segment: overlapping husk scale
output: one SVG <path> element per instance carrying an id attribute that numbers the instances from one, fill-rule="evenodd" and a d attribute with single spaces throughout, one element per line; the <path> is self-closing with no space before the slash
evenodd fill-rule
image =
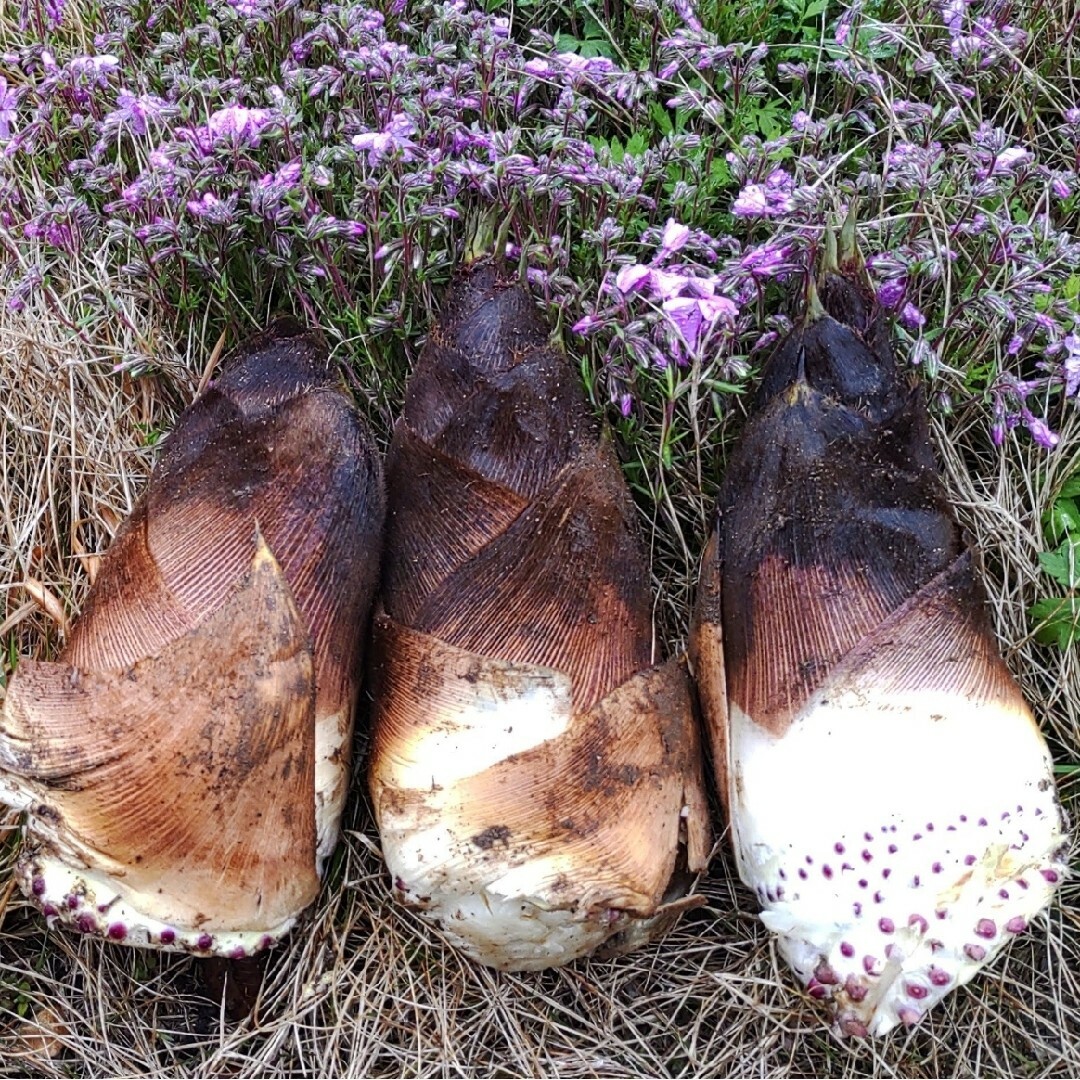
<path id="1" fill-rule="evenodd" d="M 380 464 L 358 417 L 340 389 L 323 343 L 283 322 L 248 344 L 180 419 L 165 443 L 145 494 L 109 549 L 69 641 L 55 662 L 21 661 L 8 690 L 0 725 L 0 799 L 28 812 L 18 877 L 24 891 L 50 920 L 119 941 L 210 955 L 239 956 L 262 949 L 284 934 L 316 894 L 323 862 L 336 842 L 349 773 L 353 711 L 362 636 L 377 580 L 384 507 Z"/>
<path id="2" fill-rule="evenodd" d="M 375 622 L 373 673 L 375 733 L 368 777 L 395 897 L 435 920 L 450 940 L 483 963 L 506 969 L 546 968 L 606 947 L 628 948 L 670 923 L 687 902 L 683 894 L 708 855 L 708 827 L 698 741 L 683 663 L 654 663 L 648 574 L 633 522 L 633 509 L 612 448 L 588 412 L 576 378 L 523 287 L 486 258 L 459 272 L 412 378 L 387 461 L 389 509 L 381 611 Z"/>
<path id="3" fill-rule="evenodd" d="M 762 920 L 780 936 L 780 950 L 812 995 L 827 1000 L 841 1032 L 860 1035 L 917 1023 L 932 1005 L 983 967 L 1045 907 L 1063 871 L 1064 826 L 1047 746 L 995 646 L 974 561 L 944 495 L 930 440 L 922 390 L 894 363 L 889 322 L 869 289 L 849 224 L 841 245 L 841 262 L 828 253 L 818 287 L 811 287 L 806 316 L 770 357 L 748 426 L 728 465 L 719 501 L 718 525 L 705 553 L 692 638 L 692 654 L 721 794 L 728 811 L 739 872 L 763 906 Z"/>

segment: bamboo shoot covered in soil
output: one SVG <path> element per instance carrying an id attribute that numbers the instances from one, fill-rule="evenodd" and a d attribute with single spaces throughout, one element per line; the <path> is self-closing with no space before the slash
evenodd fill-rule
<path id="1" fill-rule="evenodd" d="M 704 866 L 710 845 L 699 744 L 682 663 L 653 663 L 648 571 L 633 527 L 633 511 L 617 460 L 592 419 L 567 359 L 554 348 L 527 291 L 484 257 L 459 272 L 415 371 L 387 461 L 389 510 L 381 611 L 375 621 L 373 673 L 376 720 L 369 782 L 395 897 L 439 923 L 449 939 L 479 961 L 505 970 L 557 966 L 602 946 L 630 947 L 675 919 L 693 874 Z"/>
<path id="2" fill-rule="evenodd" d="M 1047 904 L 1062 873 L 1063 824 L 1047 746 L 996 648 L 970 552 L 947 503 L 933 454 L 922 392 L 894 362 L 888 318 L 873 298 L 848 225 L 838 267 L 834 247 L 803 319 L 769 359 L 753 413 L 727 470 L 719 502 L 719 522 L 705 554 L 692 642 L 695 672 L 740 873 L 763 907 L 762 920 L 779 935 L 780 950 L 811 995 L 827 1000 L 843 1033 L 876 1034 L 916 1022 L 950 990 L 972 978 Z"/>
<path id="3" fill-rule="evenodd" d="M 0 799 L 27 812 L 26 839 L 16 871 L 23 890 L 49 920 L 114 940 L 206 955 L 239 957 L 266 947 L 282 936 L 315 896 L 323 863 L 336 843 L 347 786 L 359 650 L 377 579 L 384 508 L 380 465 L 361 422 L 336 383 L 326 350 L 315 338 L 282 325 L 250 344 L 175 424 L 142 498 L 109 550 L 72 636 L 56 662 L 20 661 L 0 715 Z"/>

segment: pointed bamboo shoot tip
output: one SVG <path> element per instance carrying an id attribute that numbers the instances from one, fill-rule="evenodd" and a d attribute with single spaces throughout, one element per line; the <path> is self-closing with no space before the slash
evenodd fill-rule
<path id="1" fill-rule="evenodd" d="M 506 244 L 516 206 L 511 206 L 504 218 L 499 219 L 497 210 L 493 209 L 477 212 L 469 221 L 463 260 L 466 266 L 471 266 L 489 258 L 493 259 L 497 265 L 505 261 Z"/>
<path id="2" fill-rule="evenodd" d="M 806 301 L 804 313 L 804 324 L 811 324 L 826 315 L 827 313 L 821 301 L 816 282 L 811 274 L 807 279 L 807 286 Z"/>
<path id="3" fill-rule="evenodd" d="M 466 265 L 472 265 L 491 255 L 494 244 L 495 228 L 495 217 L 494 212 L 490 210 L 486 212 L 477 212 L 468 222 L 463 260 Z"/>
<path id="4" fill-rule="evenodd" d="M 835 231 L 830 223 L 826 223 L 823 237 L 824 248 L 818 275 L 819 281 L 823 281 L 826 275 L 839 273 L 839 266 L 837 250 L 837 240 Z"/>
<path id="5" fill-rule="evenodd" d="M 840 231 L 839 258 L 841 268 L 848 271 L 862 271 L 865 267 L 865 262 L 858 244 L 856 225 L 858 221 L 854 199 L 852 201 Z"/>

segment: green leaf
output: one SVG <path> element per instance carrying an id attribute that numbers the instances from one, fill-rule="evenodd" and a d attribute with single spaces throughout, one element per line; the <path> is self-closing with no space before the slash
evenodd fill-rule
<path id="1" fill-rule="evenodd" d="M 641 131 L 635 131 L 626 142 L 625 149 L 625 153 L 633 157 L 639 157 L 648 149 L 648 138 L 647 134 Z"/>
<path id="2" fill-rule="evenodd" d="M 674 130 L 674 125 L 667 109 L 657 101 L 650 102 L 649 112 L 657 128 L 662 136 L 666 136 L 672 134 Z"/>
<path id="3" fill-rule="evenodd" d="M 1074 498 L 1080 495 L 1080 472 L 1070 478 L 1063 484 L 1059 494 L 1059 498 Z"/>
<path id="4" fill-rule="evenodd" d="M 1071 535 L 1080 536 L 1080 509 L 1072 498 L 1059 498 L 1047 513 L 1045 523 L 1048 535 L 1052 542 L 1059 542 Z"/>
<path id="5" fill-rule="evenodd" d="M 1080 588 L 1080 536 L 1065 540 L 1055 552 L 1040 552 L 1039 559 L 1042 569 L 1052 577 L 1070 589 Z"/>
<path id="6" fill-rule="evenodd" d="M 1036 624 L 1034 635 L 1038 642 L 1045 645 L 1054 645 L 1063 650 L 1067 649 L 1080 638 L 1080 596 L 1046 598 L 1037 602 L 1030 608 L 1029 615 Z"/>

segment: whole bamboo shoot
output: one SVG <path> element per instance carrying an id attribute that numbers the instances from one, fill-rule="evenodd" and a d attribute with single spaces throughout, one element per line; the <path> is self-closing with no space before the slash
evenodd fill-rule
<path id="1" fill-rule="evenodd" d="M 740 873 L 763 907 L 762 921 L 779 935 L 780 950 L 811 995 L 827 1000 L 843 1033 L 882 1034 L 898 1023 L 914 1024 L 950 990 L 972 978 L 1047 904 L 1062 873 L 1063 822 L 1046 743 L 997 651 L 972 559 L 947 502 L 931 445 L 923 392 L 894 362 L 889 321 L 870 290 L 849 223 L 842 237 L 839 266 L 834 245 L 803 319 L 769 359 L 751 418 L 728 465 L 719 502 L 719 521 L 704 558 L 692 645 L 696 677 Z"/>
<path id="2" fill-rule="evenodd" d="M 682 663 L 654 663 L 648 573 L 634 526 L 634 514 L 615 454 L 589 414 L 573 371 L 554 347 L 526 289 L 484 257 L 459 272 L 415 371 L 387 461 L 390 506 L 380 614 L 376 616 L 374 646 L 375 731 L 369 778 L 394 896 L 438 923 L 448 938 L 474 958 L 501 969 L 527 969 L 562 964 L 601 946 L 628 948 L 674 920 L 694 872 L 706 862 L 710 844 L 699 743 Z"/>
<path id="3" fill-rule="evenodd" d="M 369 438 L 336 381 L 326 349 L 313 337 L 281 324 L 249 345 L 181 417 L 167 440 L 145 493 L 109 550 L 70 640 L 56 662 L 20 661 L 0 715 L 0 799 L 26 811 L 26 840 L 16 870 L 21 887 L 49 920 L 117 941 L 235 959 L 265 948 L 284 935 L 316 894 L 322 866 L 337 840 L 347 784 L 360 647 L 377 580 L 384 507 L 380 466 Z"/>

